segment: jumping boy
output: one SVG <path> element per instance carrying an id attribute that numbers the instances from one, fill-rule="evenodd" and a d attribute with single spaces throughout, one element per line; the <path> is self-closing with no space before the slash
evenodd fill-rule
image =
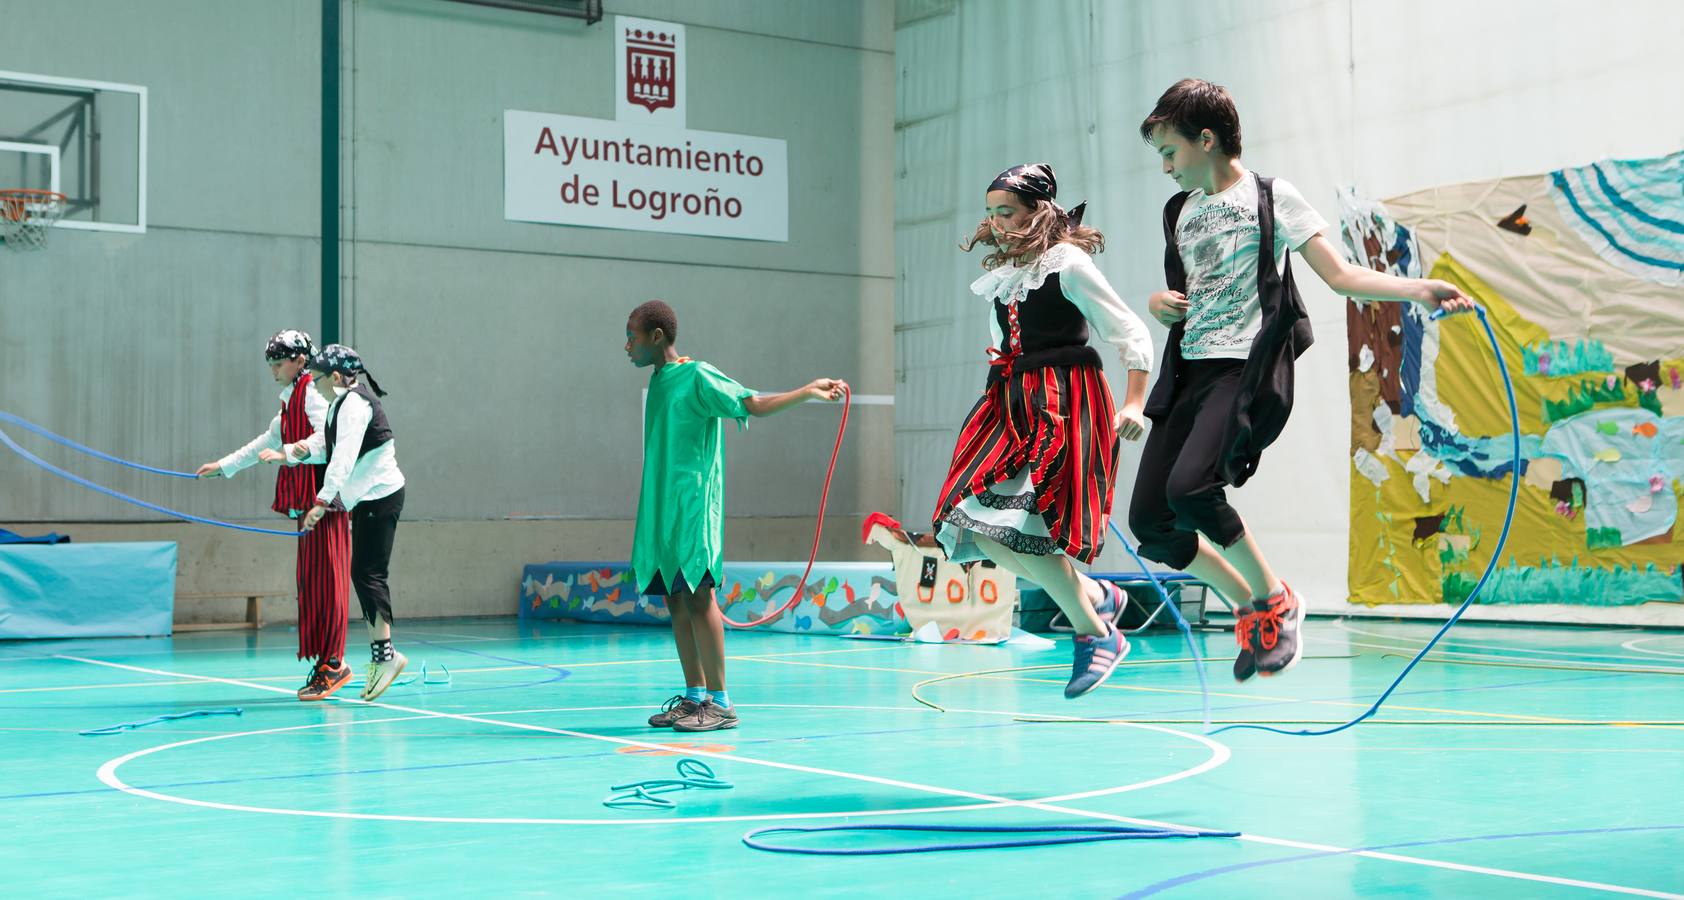
<path id="1" fill-rule="evenodd" d="M 1288 251 L 1297 252 L 1335 293 L 1351 298 L 1418 303 L 1424 311 L 1469 312 L 1474 303 L 1450 282 L 1399 277 L 1348 264 L 1325 234 L 1329 226 L 1290 183 L 1250 173 L 1241 162 L 1241 128 L 1235 103 L 1225 88 L 1200 79 L 1183 79 L 1165 92 L 1140 127 L 1140 136 L 1160 154 L 1163 170 L 1181 189 L 1163 210 L 1168 289 L 1151 295 L 1148 311 L 1171 329 L 1161 369 L 1144 411 L 1155 424 L 1143 448 L 1128 519 L 1146 557 L 1192 574 L 1240 606 L 1235 634 L 1240 648 L 1232 673 L 1238 682 L 1291 669 L 1303 653 L 1299 630 L 1305 614 L 1303 600 L 1277 577 L 1250 530 L 1226 500 L 1224 487 L 1241 485 L 1254 471 L 1263 450 L 1279 435 L 1291 410 L 1294 361 L 1312 342 L 1307 314 L 1293 283 Z"/>

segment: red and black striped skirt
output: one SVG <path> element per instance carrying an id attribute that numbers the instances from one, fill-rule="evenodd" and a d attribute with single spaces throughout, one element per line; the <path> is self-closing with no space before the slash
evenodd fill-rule
<path id="1" fill-rule="evenodd" d="M 298 659 L 342 659 L 347 638 L 348 603 L 350 592 L 350 515 L 346 512 L 333 511 L 327 513 L 310 532 L 304 533 L 298 540 L 296 571 L 298 598 Z M 296 522 L 302 524 L 302 516 Z"/>
<path id="2" fill-rule="evenodd" d="M 991 384 L 965 419 L 933 519 L 938 535 L 951 556 L 964 530 L 981 534 L 1019 553 L 1044 556 L 1062 552 L 1080 562 L 1091 562 L 1103 548 L 1120 448 L 1113 427 L 1114 403 L 1102 371 L 1098 366 L 1056 366 L 1015 372 Z"/>

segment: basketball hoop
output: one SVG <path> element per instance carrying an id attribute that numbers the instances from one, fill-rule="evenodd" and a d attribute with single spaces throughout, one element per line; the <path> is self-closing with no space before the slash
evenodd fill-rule
<path id="1" fill-rule="evenodd" d="M 19 250 L 41 248 L 46 244 L 46 232 L 63 214 L 67 199 L 65 195 L 50 191 L 22 189 L 0 190 L 0 237 L 8 247 Z"/>

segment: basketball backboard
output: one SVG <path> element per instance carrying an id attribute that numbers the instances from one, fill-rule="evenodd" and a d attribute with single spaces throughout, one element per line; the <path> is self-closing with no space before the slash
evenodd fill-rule
<path id="1" fill-rule="evenodd" d="M 67 195 L 66 211 L 56 227 L 76 229 L 144 233 L 146 226 L 147 89 L 143 86 L 0 70 L 0 187 L 50 190 Z"/>

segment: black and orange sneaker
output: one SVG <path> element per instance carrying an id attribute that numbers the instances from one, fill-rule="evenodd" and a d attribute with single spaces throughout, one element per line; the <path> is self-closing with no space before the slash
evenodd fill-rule
<path id="1" fill-rule="evenodd" d="M 679 719 L 694 715 L 700 708 L 701 704 L 688 698 L 681 694 L 673 697 L 664 704 L 661 711 L 648 718 L 648 724 L 655 728 L 672 728 Z"/>
<path id="2" fill-rule="evenodd" d="M 1248 606 L 1235 609 L 1236 620 L 1234 633 L 1239 649 L 1233 668 L 1233 676 L 1236 682 L 1245 682 L 1257 673 L 1255 644 L 1258 614 L 1253 608 Z"/>
<path id="3" fill-rule="evenodd" d="M 342 662 L 335 668 L 325 660 L 318 663 L 313 671 L 309 682 L 297 692 L 298 699 L 302 701 L 316 701 L 325 700 L 351 679 L 353 670 Z"/>
<path id="4" fill-rule="evenodd" d="M 1262 600 L 1253 601 L 1256 632 L 1255 648 L 1256 666 L 1260 674 L 1266 677 L 1275 675 L 1294 667 L 1302 656 L 1303 648 L 1300 632 L 1305 616 L 1305 608 L 1300 598 L 1290 587 L 1283 584 L 1280 591 Z"/>

